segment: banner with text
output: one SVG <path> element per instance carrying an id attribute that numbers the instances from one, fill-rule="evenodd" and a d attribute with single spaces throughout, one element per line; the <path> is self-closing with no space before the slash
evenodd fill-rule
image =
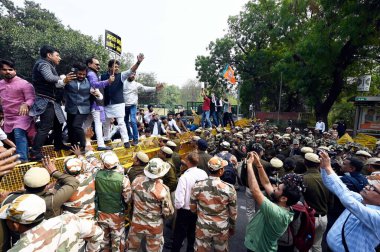
<path id="1" fill-rule="evenodd" d="M 122 51 L 122 46 L 121 37 L 107 30 L 105 30 L 105 48 L 120 55 Z"/>

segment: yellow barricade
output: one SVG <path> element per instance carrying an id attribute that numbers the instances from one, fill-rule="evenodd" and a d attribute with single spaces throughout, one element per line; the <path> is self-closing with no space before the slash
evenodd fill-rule
<path id="1" fill-rule="evenodd" d="M 153 138 L 144 139 L 140 141 L 139 145 L 127 149 L 119 146 L 123 144 L 119 142 L 113 142 L 112 145 L 114 148 L 113 150 L 119 158 L 121 165 L 126 169 L 130 168 L 133 163 L 133 158 L 136 152 L 141 151 L 145 153 L 151 158 L 155 157 L 160 148 L 158 138 L 152 137 Z M 27 170 L 32 167 L 42 167 L 42 164 L 38 162 L 28 162 L 17 166 L 8 174 L 3 177 L 0 182 L 0 191 L 13 191 L 22 189 L 23 185 L 23 177 Z M 68 151 L 63 151 L 55 152 L 53 146 L 49 145 L 50 146 L 44 146 L 41 151 L 44 156 L 49 156 L 56 159 L 56 166 L 59 171 L 63 172 L 64 159 L 69 156 L 72 156 L 72 152 Z M 190 141 L 193 134 L 192 132 L 183 133 L 180 138 L 179 154 L 182 156 L 193 150 L 190 145 Z M 102 151 L 94 151 L 95 156 L 99 158 L 99 156 Z M 93 142 L 93 148 L 96 149 L 96 142 Z"/>

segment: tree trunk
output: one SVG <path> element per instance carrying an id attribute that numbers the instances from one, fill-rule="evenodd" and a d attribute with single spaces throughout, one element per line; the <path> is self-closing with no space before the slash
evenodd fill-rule
<path id="1" fill-rule="evenodd" d="M 349 65 L 353 62 L 354 56 L 357 51 L 357 46 L 353 45 L 350 39 L 342 48 L 338 57 L 334 65 L 334 70 L 332 73 L 333 84 L 331 86 L 326 99 L 322 102 L 315 105 L 315 111 L 316 121 L 321 117 L 326 124 L 326 129 L 328 129 L 328 122 L 327 120 L 329 111 L 330 111 L 333 105 L 342 91 L 344 84 L 344 72 Z"/>

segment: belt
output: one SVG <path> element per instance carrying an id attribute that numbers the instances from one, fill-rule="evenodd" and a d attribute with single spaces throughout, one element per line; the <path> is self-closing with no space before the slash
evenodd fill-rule
<path id="1" fill-rule="evenodd" d="M 314 217 L 322 217 L 326 216 L 326 214 L 314 214 Z"/>

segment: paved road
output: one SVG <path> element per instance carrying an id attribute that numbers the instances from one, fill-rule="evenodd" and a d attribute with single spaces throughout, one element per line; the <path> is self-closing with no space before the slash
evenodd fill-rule
<path id="1" fill-rule="evenodd" d="M 248 221 L 247 220 L 245 208 L 246 203 L 245 202 L 245 197 L 244 193 L 245 191 L 241 189 L 241 190 L 237 192 L 238 196 L 238 216 L 235 234 L 230 240 L 229 243 L 229 248 L 231 252 L 244 252 L 248 250 L 244 247 L 244 243 L 245 229 Z M 182 248 L 181 252 L 186 252 L 186 243 Z M 164 248 L 163 252 L 170 252 L 170 249 Z"/>

